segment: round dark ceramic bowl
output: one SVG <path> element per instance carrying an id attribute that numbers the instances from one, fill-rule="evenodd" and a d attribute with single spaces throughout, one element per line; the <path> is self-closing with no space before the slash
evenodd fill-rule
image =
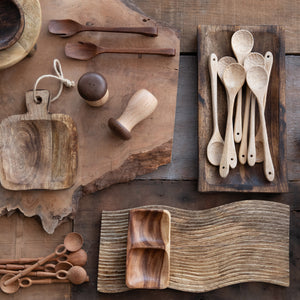
<path id="1" fill-rule="evenodd" d="M 24 17 L 24 13 L 22 8 L 18 2 L 18 0 L 1 0 L 0 3 L 0 50 L 3 50 L 9 48 L 19 40 L 23 32 L 25 23 Z"/>

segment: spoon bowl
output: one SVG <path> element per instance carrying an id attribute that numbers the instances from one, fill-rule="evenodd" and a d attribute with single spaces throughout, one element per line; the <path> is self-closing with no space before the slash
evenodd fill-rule
<path id="1" fill-rule="evenodd" d="M 2 291 L 7 294 L 11 294 L 16 293 L 19 289 L 20 286 L 18 281 L 14 281 L 14 282 L 8 285 L 4 285 L 4 282 L 14 277 L 14 275 L 12 274 L 6 274 L 4 275 L 3 275 L 0 281 L 0 286 Z"/>
<path id="2" fill-rule="evenodd" d="M 83 243 L 83 238 L 79 233 L 75 232 L 70 232 L 72 233 L 67 234 L 64 240 L 64 244 L 67 250 L 71 252 L 73 252 L 77 251 L 82 247 Z"/>

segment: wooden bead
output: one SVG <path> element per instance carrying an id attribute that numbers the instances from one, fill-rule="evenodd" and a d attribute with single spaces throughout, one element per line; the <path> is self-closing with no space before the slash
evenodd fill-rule
<path id="1" fill-rule="evenodd" d="M 118 119 L 110 118 L 108 124 L 112 131 L 120 137 L 125 140 L 131 139 L 131 131 L 133 127 L 153 113 L 156 108 L 158 103 L 156 98 L 149 91 L 145 89 L 141 89 L 135 93 L 129 101 L 128 105 L 123 113 Z"/>
<path id="2" fill-rule="evenodd" d="M 109 97 L 109 93 L 107 88 L 107 84 L 106 80 L 101 74 L 93 72 L 88 72 L 81 76 L 79 80 L 77 85 L 78 91 L 82 98 L 84 98 L 86 103 L 90 105 L 91 106 L 98 107 L 104 105 L 107 101 Z"/>

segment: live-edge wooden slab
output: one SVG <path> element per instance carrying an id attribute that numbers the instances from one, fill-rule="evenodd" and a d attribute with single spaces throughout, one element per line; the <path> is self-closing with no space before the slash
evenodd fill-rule
<path id="1" fill-rule="evenodd" d="M 100 0 L 81 1 L 77 0 L 49 1 L 41 0 L 42 16 L 42 28 L 37 44 L 37 50 L 33 57 L 27 58 L 13 67 L 0 72 L 0 98 L 1 104 L 0 121 L 11 115 L 22 114 L 26 111 L 24 97 L 25 92 L 33 88 L 35 82 L 40 75 L 53 73 L 53 58 L 59 58 L 65 77 L 77 82 L 81 75 L 88 71 L 100 72 L 107 79 L 110 98 L 102 108 L 89 107 L 81 98 L 75 88 L 64 89 L 60 99 L 51 104 L 50 112 L 69 114 L 76 124 L 78 135 L 78 169 L 73 188 L 61 191 L 28 191 L 12 192 L 0 188 L 0 210 L 2 214 L 17 208 L 27 216 L 37 215 L 41 218 L 44 229 L 49 233 L 53 232 L 62 219 L 76 211 L 78 200 L 85 194 L 91 193 L 119 182 L 126 182 L 133 179 L 138 175 L 150 172 L 171 161 L 171 156 L 175 115 L 179 62 L 179 39 L 177 33 L 171 29 L 158 24 L 159 37 L 153 38 L 130 34 L 82 32 L 66 40 L 50 34 L 47 28 L 50 19 L 62 19 L 71 18 L 83 23 L 87 22 L 101 26 L 155 26 L 155 21 L 130 9 L 120 1 Z M 158 100 L 158 107 L 151 117 L 133 128 L 131 141 L 124 141 L 113 135 L 107 125 L 108 119 L 121 115 L 131 96 L 140 88 L 147 88 Z M 77 61 L 64 56 L 64 47 L 67 41 L 74 42 L 79 40 L 92 42 L 99 45 L 110 47 L 127 47 L 176 48 L 176 57 L 103 54 L 87 62 Z M 54 95 L 58 87 L 57 81 L 49 79 L 41 82 L 38 88 L 49 89 Z"/>
<path id="2" fill-rule="evenodd" d="M 192 292 L 203 292 L 213 290 L 218 288 L 243 282 L 266 282 L 289 287 L 289 205 L 267 201 L 253 200 L 245 200 L 201 211 L 193 211 L 158 205 L 149 205 L 141 208 L 148 209 L 167 209 L 171 215 L 170 262 L 170 282 L 168 287 L 173 289 Z M 125 284 L 126 254 L 129 209 L 115 211 L 102 211 L 97 287 L 99 292 L 114 293 L 129 290 Z"/>
<path id="3" fill-rule="evenodd" d="M 285 63 L 284 30 L 279 26 L 237 26 L 199 25 L 198 30 L 198 132 L 199 156 L 199 165 L 198 190 L 204 192 L 216 191 L 251 192 L 264 192 L 275 193 L 288 191 L 286 157 L 286 127 L 285 104 Z M 215 53 L 219 59 L 225 56 L 230 56 L 234 57 L 231 47 L 231 37 L 233 33 L 240 29 L 247 29 L 253 34 L 254 40 L 254 46 L 252 51 L 264 54 L 270 50 L 273 54 L 274 60 L 270 80 L 265 112 L 270 148 L 275 171 L 275 178 L 273 182 L 268 182 L 265 177 L 263 170 L 263 163 L 258 163 L 252 167 L 238 163 L 236 169 L 230 169 L 229 174 L 226 178 L 221 178 L 219 174 L 219 167 L 213 166 L 209 163 L 206 154 L 207 146 L 212 134 L 211 88 L 208 67 L 208 58 L 211 53 Z M 219 125 L 222 137 L 224 137 L 226 124 L 227 110 L 225 90 L 220 81 L 218 81 L 218 109 Z M 236 144 L 237 156 L 240 146 Z"/>

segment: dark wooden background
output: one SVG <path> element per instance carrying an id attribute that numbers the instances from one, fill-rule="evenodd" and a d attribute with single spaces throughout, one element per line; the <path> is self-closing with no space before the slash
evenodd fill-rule
<path id="1" fill-rule="evenodd" d="M 0 217 L 1 225 L 9 227 L 16 225 L 15 238 L 7 246 L 22 242 L 20 238 L 20 222 L 32 230 L 36 230 L 35 240 L 44 243 L 46 252 L 72 228 L 83 234 L 85 241 L 84 247 L 88 253 L 87 270 L 91 280 L 89 283 L 69 289 L 59 286 L 49 294 L 49 287 L 33 287 L 24 293 L 9 297 L 6 299 L 41 299 L 42 294 L 44 300 L 77 299 L 146 299 L 198 300 L 203 299 L 225 300 L 230 299 L 271 299 L 300 299 L 300 147 L 300 103 L 299 99 L 300 89 L 300 2 L 289 0 L 246 1 L 240 0 L 201 1 L 197 0 L 186 1 L 182 0 L 123 0 L 135 10 L 137 5 L 147 15 L 160 22 L 165 23 L 181 31 L 181 53 L 174 140 L 172 163 L 127 184 L 119 184 L 81 199 L 78 205 L 78 212 L 74 219 L 60 226 L 51 237 L 42 232 L 38 221 L 15 214 L 11 218 Z M 244 199 L 258 199 L 276 201 L 290 205 L 291 213 L 290 236 L 290 287 L 286 288 L 264 283 L 245 283 L 219 289 L 207 293 L 197 294 L 171 290 L 137 290 L 116 294 L 100 294 L 96 289 L 101 211 L 128 208 L 150 204 L 161 204 L 188 209 L 204 209 Z M 271 24 L 286 25 L 286 100 L 287 122 L 287 153 L 289 193 L 285 194 L 197 193 L 198 166 L 197 125 L 197 71 L 196 32 L 198 24 L 241 24 L 254 25 Z M 0 234 L 0 245 L 5 237 Z"/>

